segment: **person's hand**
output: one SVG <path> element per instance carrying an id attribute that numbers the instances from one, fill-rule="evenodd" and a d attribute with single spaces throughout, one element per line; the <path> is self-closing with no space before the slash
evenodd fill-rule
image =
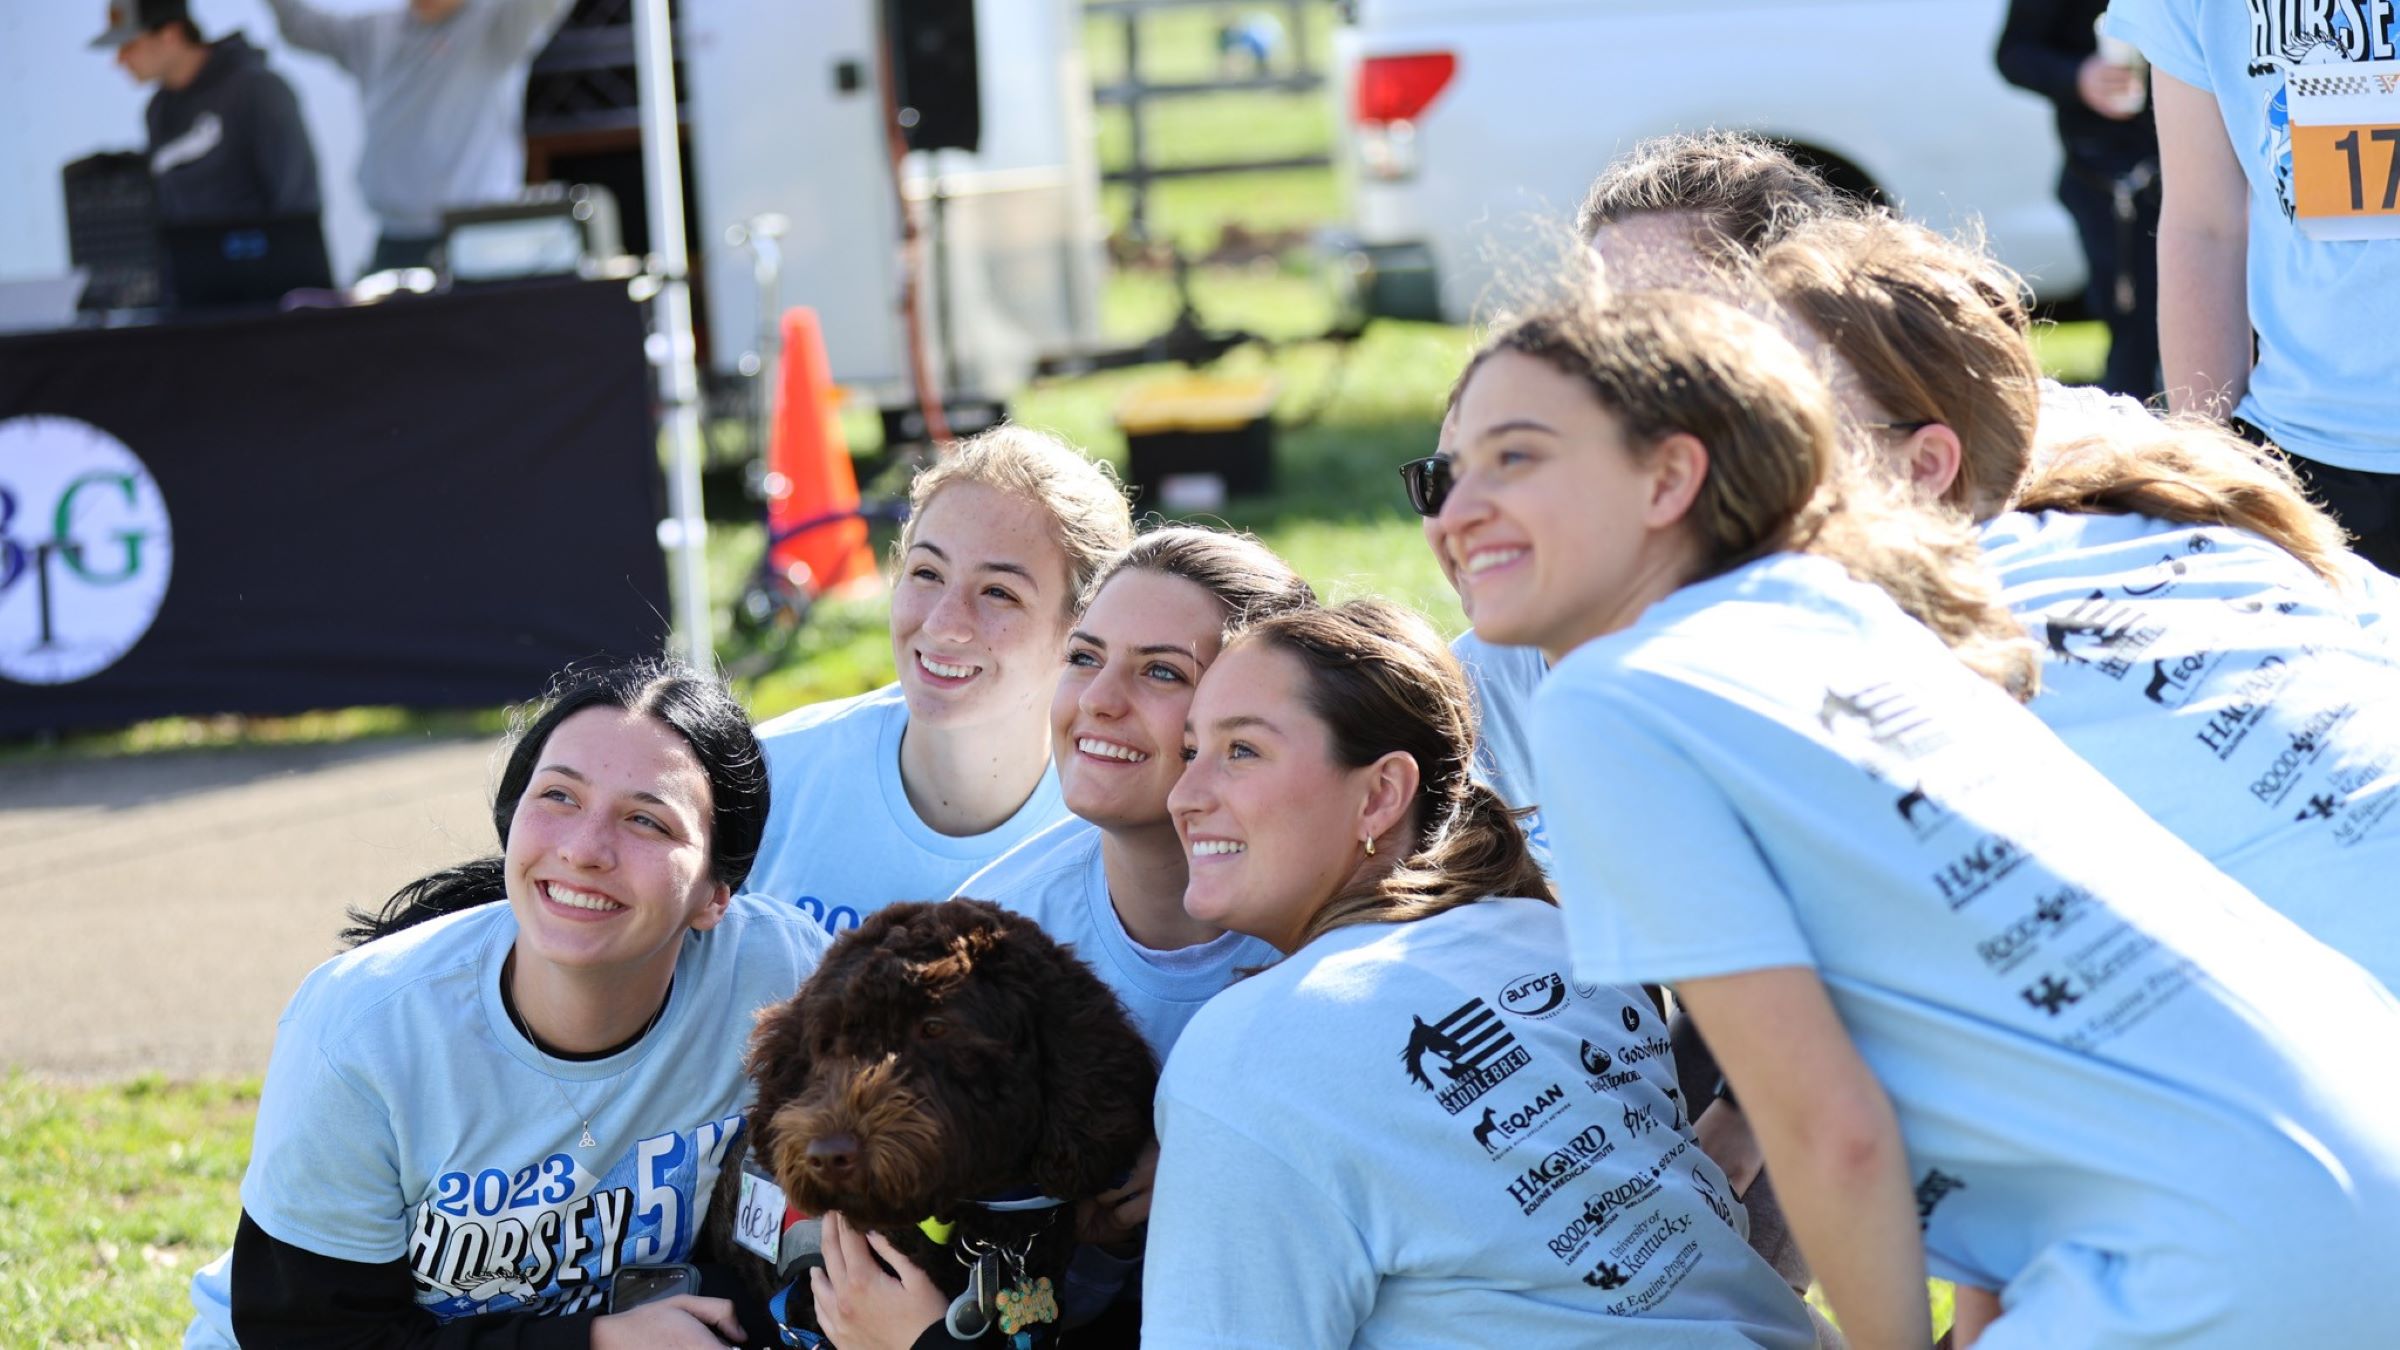
<path id="1" fill-rule="evenodd" d="M 719 1350 L 727 1344 L 743 1344 L 749 1339 L 736 1317 L 732 1302 L 726 1299 L 687 1295 L 676 1295 L 643 1304 L 626 1312 L 601 1316 L 592 1322 L 590 1340 L 593 1350 Z"/>
<path id="2" fill-rule="evenodd" d="M 1737 1201 L 1744 1196 L 1763 1170 L 1764 1160 L 1758 1141 L 1739 1108 L 1731 1101 L 1719 1099 L 1710 1103 L 1693 1124 L 1695 1138 L 1704 1153 L 1724 1171 Z"/>
<path id="3" fill-rule="evenodd" d="M 2096 52 L 2084 60 L 2078 69 L 2076 79 L 2077 92 L 2084 104 L 2093 111 L 2112 120 L 2128 120 L 2138 114 L 2142 105 L 2137 99 L 2144 91 L 2143 78 L 2138 72 L 2105 60 Z"/>
<path id="4" fill-rule="evenodd" d="M 809 1271 L 817 1323 L 837 1350 L 908 1350 L 927 1329 L 945 1317 L 950 1301 L 923 1271 L 877 1233 L 864 1233 L 847 1223 L 839 1213 L 828 1213 L 824 1219 L 821 1243 L 825 1266 Z M 877 1256 L 894 1273 L 887 1273 L 876 1261 Z"/>
<path id="5" fill-rule="evenodd" d="M 1095 1196 L 1079 1206 L 1077 1238 L 1082 1243 L 1110 1249 L 1113 1255 L 1128 1257 L 1149 1217 L 1159 1151 L 1155 1138 L 1144 1145 L 1123 1185 Z"/>

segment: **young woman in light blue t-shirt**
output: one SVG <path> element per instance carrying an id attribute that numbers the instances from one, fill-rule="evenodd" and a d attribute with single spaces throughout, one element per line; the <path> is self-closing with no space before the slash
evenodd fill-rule
<path id="1" fill-rule="evenodd" d="M 1472 775 L 1474 710 L 1457 665 L 1421 616 L 1381 601 L 1357 601 L 1332 609 L 1301 609 L 1249 625 L 1230 640 L 1191 702 L 1186 770 L 1168 800 L 1190 862 L 1184 908 L 1196 919 L 1269 942 L 1283 959 L 1213 998 L 1183 1033 L 1159 1086 L 1160 1162 L 1143 1290 L 1145 1346 L 1752 1345 L 1796 1349 L 1817 1343 L 1805 1305 L 1743 1240 L 1744 1217 L 1723 1174 L 1693 1143 L 1660 1016 L 1639 988 L 1581 983 L 1565 969 L 1565 928 L 1510 808 Z"/>
<path id="2" fill-rule="evenodd" d="M 2400 1313 L 2387 1273 L 2400 1246 L 2400 1084 L 2357 1069 L 2400 1051 L 2400 1008 L 2368 975 L 2261 904 L 2150 820 L 2017 705 L 2038 679 L 2035 651 L 1979 569 L 1965 524 L 1896 503 L 1838 450 L 1833 399 L 1812 364 L 1764 323 L 1697 295 L 1577 295 L 1518 320 L 1488 341 L 1462 382 L 1458 463 L 1440 518 L 1489 637 L 1540 646 L 1558 660 L 1536 701 L 1537 772 L 1579 976 L 1671 982 L 1706 1034 L 1759 1137 L 1791 1222 L 1853 1345 L 1925 1344 L 1924 1272 L 2004 1291 L 1986 1346 L 2347 1344 L 2375 1339 Z"/>
<path id="3" fill-rule="evenodd" d="M 739 1135 L 749 1091 L 738 1051 L 757 1012 L 792 995 L 826 950 L 824 934 L 790 908 L 741 891 L 767 815 L 767 780 L 746 713 L 721 682 L 658 659 L 566 673 L 509 748 L 492 807 L 503 854 L 435 873 L 401 890 L 353 934 L 376 937 L 312 971 L 278 1024 L 232 1251 L 196 1276 L 187 1348 L 408 1344 L 625 1348 L 743 1340 L 732 1299 L 681 1294 L 632 1308 L 617 1299 L 628 1268 L 691 1262 L 725 1151 Z"/>
<path id="4" fill-rule="evenodd" d="M 898 681 L 868 694 L 799 709 L 761 725 L 776 802 L 752 886 L 794 905 L 836 934 L 894 900 L 939 900 L 992 860 L 1065 816 L 1051 762 L 1048 709 L 1066 633 L 1095 575 L 1131 541 L 1130 508 L 1108 470 L 1051 435 L 1006 425 L 953 446 L 911 484 L 911 516 L 898 545 L 889 627 Z"/>
<path id="5" fill-rule="evenodd" d="M 1182 904 L 1188 868 L 1165 802 L 1180 774 L 1186 713 L 1199 679 L 1216 659 L 1230 624 L 1314 602 L 1311 588 L 1281 558 L 1249 536 L 1193 526 L 1167 526 L 1146 532 L 1108 568 L 1066 640 L 1065 667 L 1051 703 L 1053 753 L 1064 800 L 1074 816 L 1038 834 L 961 884 L 956 895 L 996 902 L 1036 920 L 1054 938 L 1069 945 L 1113 989 L 1162 1063 L 1200 1006 L 1248 970 L 1276 959 L 1271 946 L 1188 916 Z M 1061 1296 L 1067 1325 L 1090 1319 L 1118 1297 L 1138 1272 L 1157 1156 L 1153 1146 L 1120 1185 L 1097 1197 L 1078 1219 L 1081 1242 Z M 942 1315 L 940 1299 L 861 1264 L 847 1266 L 827 1330 L 872 1350 L 886 1328 L 899 1327 L 905 1344 Z"/>

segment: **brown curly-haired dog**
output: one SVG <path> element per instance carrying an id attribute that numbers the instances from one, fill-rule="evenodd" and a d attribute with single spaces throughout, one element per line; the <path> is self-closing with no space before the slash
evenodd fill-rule
<path id="1" fill-rule="evenodd" d="M 1027 1273 L 1059 1279 L 1072 1244 L 1075 1204 L 1120 1182 L 1149 1138 L 1157 1071 L 1153 1056 L 1114 995 L 1083 962 L 1026 918 L 984 901 L 889 905 L 834 943 L 822 964 L 793 999 L 760 1015 L 745 1065 L 758 1088 L 746 1135 L 795 1208 L 813 1216 L 832 1211 L 884 1235 L 953 1295 L 966 1286 L 967 1272 L 955 1253 L 976 1242 L 1034 1248 Z M 1025 1188 L 1067 1203 L 1055 1209 L 992 1213 L 974 1202 Z M 958 1224 L 952 1243 L 939 1246 L 918 1227 L 927 1218 Z"/>

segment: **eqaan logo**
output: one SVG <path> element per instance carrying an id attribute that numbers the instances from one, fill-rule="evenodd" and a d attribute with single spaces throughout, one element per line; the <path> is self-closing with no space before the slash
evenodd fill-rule
<path id="1" fill-rule="evenodd" d="M 167 593 L 172 563 L 171 531 L 163 497 L 137 455 L 110 434 L 78 420 L 54 415 L 0 419 L 0 677 L 26 684 L 64 684 L 88 678 L 112 666 L 147 633 Z"/>

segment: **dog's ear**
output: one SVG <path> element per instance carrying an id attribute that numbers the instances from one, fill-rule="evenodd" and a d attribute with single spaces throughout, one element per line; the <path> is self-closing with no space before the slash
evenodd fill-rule
<path id="1" fill-rule="evenodd" d="M 803 1093 L 813 1071 L 813 1029 L 805 1006 L 807 985 L 801 993 L 759 1012 L 744 1062 L 744 1071 L 757 1088 L 748 1116 L 750 1146 L 763 1160 L 772 1158 L 773 1117 L 784 1104 Z"/>
<path id="2" fill-rule="evenodd" d="M 1043 1079 L 1042 1114 L 1034 1160 L 1034 1180 L 1050 1196 L 1077 1201 L 1109 1188 L 1130 1170 L 1151 1133 L 1158 1067 L 1150 1050 L 1115 995 L 1076 955 L 1043 936 L 1031 956 Z"/>

